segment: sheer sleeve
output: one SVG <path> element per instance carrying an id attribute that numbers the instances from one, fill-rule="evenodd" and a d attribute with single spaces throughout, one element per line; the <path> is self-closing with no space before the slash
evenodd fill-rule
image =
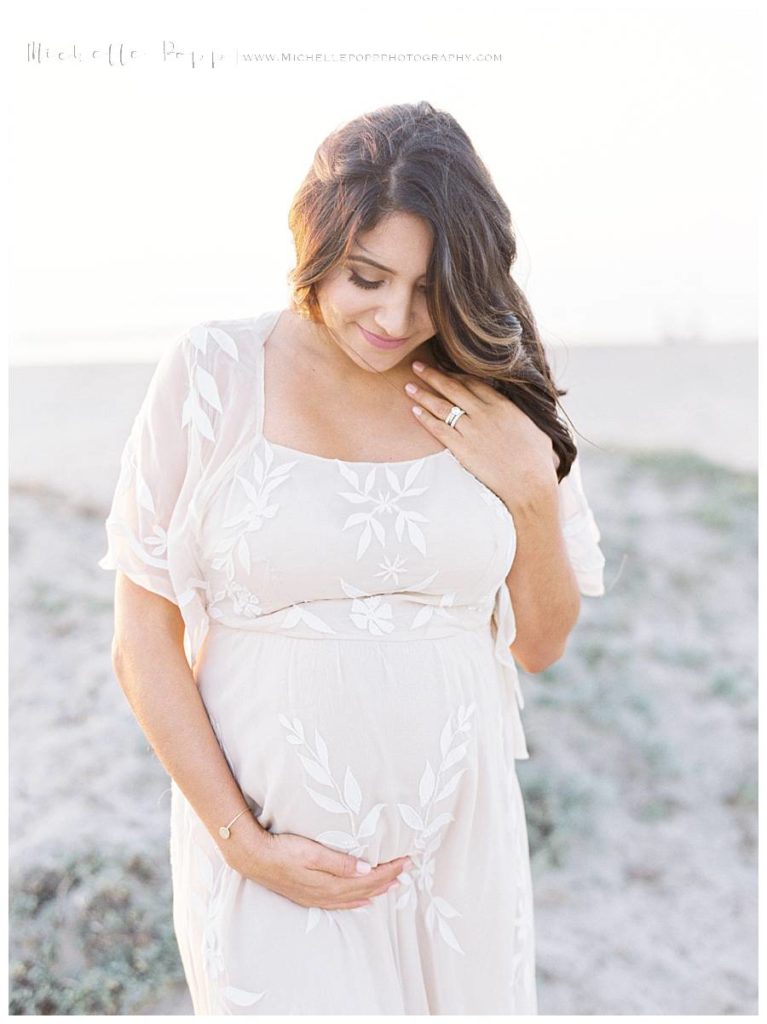
<path id="1" fill-rule="evenodd" d="M 581 594 L 588 596 L 600 596 L 604 594 L 604 571 L 605 559 L 599 544 L 601 535 L 584 491 L 581 472 L 580 457 L 576 455 L 569 473 L 559 484 L 560 516 L 565 543 Z"/>
<path id="2" fill-rule="evenodd" d="M 188 467 L 188 432 L 184 425 L 184 401 L 190 387 L 184 335 L 168 347 L 156 367 L 122 453 L 118 480 L 106 524 L 108 550 L 98 563 L 101 568 L 122 571 L 134 582 L 178 605 L 180 601 L 169 570 L 168 553 L 168 538 L 171 522 Z"/>

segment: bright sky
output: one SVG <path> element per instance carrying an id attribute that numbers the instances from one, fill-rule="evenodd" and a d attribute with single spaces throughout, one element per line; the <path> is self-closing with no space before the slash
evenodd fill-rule
<path id="1" fill-rule="evenodd" d="M 306 4 L 266 12 L 266 4 L 224 2 L 197 15 L 185 5 L 24 4 L 11 31 L 16 92 L 13 129 L 15 221 L 12 275 L 12 362 L 153 359 L 174 336 L 198 320 L 246 316 L 285 305 L 293 255 L 287 210 L 319 142 L 330 130 L 363 112 L 388 103 L 426 99 L 452 113 L 467 130 L 511 210 L 519 241 L 518 279 L 527 292 L 546 339 L 554 343 L 647 343 L 692 337 L 704 341 L 750 340 L 756 337 L 757 18 L 755 5 L 646 4 L 411 3 L 356 3 Z M 406 55 L 501 53 L 500 62 L 414 60 Z M 242 53 L 325 54 L 312 62 L 247 62 Z M 397 61 L 336 60 L 337 54 L 399 54 Z M 140 51 L 129 66 L 109 66 L 105 51 L 111 42 L 114 56 Z M 49 59 L 27 63 L 28 42 L 50 49 Z M 82 59 L 59 60 L 56 53 L 74 49 Z M 184 54 L 163 61 L 163 44 Z"/>

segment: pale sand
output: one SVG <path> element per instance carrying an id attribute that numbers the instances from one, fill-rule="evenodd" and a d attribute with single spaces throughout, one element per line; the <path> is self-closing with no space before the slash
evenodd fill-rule
<path id="1" fill-rule="evenodd" d="M 587 601 L 565 659 L 543 676 L 525 678 L 525 721 L 532 758 L 518 766 L 527 804 L 534 859 L 540 1007 L 541 1013 L 756 1013 L 756 953 L 756 522 L 754 481 L 697 464 L 693 458 L 637 460 L 584 447 L 584 477 L 604 538 L 609 594 L 599 601 Z M 143 736 L 110 670 L 112 576 L 95 566 L 104 549 L 103 517 L 114 486 L 121 447 L 151 371 L 149 365 L 19 369 L 12 370 L 11 731 L 11 873 L 16 887 L 50 890 L 42 911 L 12 910 L 13 958 L 27 954 L 39 969 L 41 938 L 54 931 L 64 944 L 49 976 L 53 1013 L 63 994 L 93 966 L 99 946 L 78 931 L 84 920 L 99 927 L 105 902 L 148 908 L 173 958 L 167 868 L 168 780 Z M 572 413 L 581 432 L 603 445 L 690 448 L 736 466 L 755 464 L 755 351 L 744 345 L 714 350 L 571 350 Z M 85 1012 L 191 1012 L 176 964 L 145 977 L 130 967 L 126 992 Z M 90 882 L 68 889 L 68 858 L 93 850 L 103 852 L 112 873 L 96 872 L 98 901 L 89 903 Z M 148 860 L 155 880 L 125 870 L 126 857 Z M 176 980 L 168 993 L 141 1002 L 166 976 Z M 103 962 L 104 993 L 116 969 L 110 953 Z M 128 946 L 147 941 L 142 927 Z M 50 868 L 42 883 L 29 875 Z"/>

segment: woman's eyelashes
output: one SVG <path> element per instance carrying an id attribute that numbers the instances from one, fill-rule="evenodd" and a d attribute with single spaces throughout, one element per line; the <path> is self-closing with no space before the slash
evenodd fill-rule
<path id="1" fill-rule="evenodd" d="M 361 288 L 368 289 L 374 289 L 380 286 L 381 282 L 380 281 L 372 282 L 360 276 L 353 270 L 351 270 L 350 282 Z"/>
<path id="2" fill-rule="evenodd" d="M 364 289 L 375 289 L 385 282 L 379 281 L 371 281 L 358 275 L 353 269 L 349 268 L 351 275 L 349 281 L 358 287 Z M 426 294 L 427 289 L 426 286 L 420 286 L 419 290 Z"/>

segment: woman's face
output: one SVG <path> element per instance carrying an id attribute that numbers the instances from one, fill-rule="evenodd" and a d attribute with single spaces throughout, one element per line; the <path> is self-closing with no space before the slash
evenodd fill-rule
<path id="1" fill-rule="evenodd" d="M 420 217 L 398 211 L 387 216 L 372 230 L 360 236 L 348 259 L 328 274 L 317 286 L 317 295 L 323 318 L 336 343 L 362 369 L 384 372 L 401 363 L 409 365 L 409 357 L 437 332 L 427 310 L 425 276 L 433 242 L 431 228 Z"/>

